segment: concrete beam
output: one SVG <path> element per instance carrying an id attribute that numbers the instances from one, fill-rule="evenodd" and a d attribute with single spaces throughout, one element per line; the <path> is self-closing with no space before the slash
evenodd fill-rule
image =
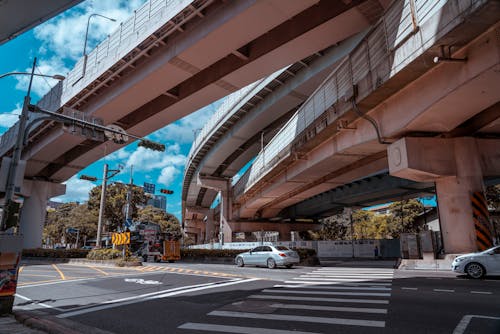
<path id="1" fill-rule="evenodd" d="M 457 160 L 456 151 L 462 144 L 463 138 L 429 138 L 405 137 L 390 145 L 387 150 L 388 151 L 389 169 L 391 175 L 419 182 L 432 182 L 439 178 L 453 176 L 457 175 Z M 469 137 L 480 157 L 478 163 L 484 177 L 496 176 L 500 175 L 500 140 L 498 139 L 477 139 Z"/>

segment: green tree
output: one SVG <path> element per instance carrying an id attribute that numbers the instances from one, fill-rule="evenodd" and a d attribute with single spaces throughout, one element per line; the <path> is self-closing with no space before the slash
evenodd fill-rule
<path id="1" fill-rule="evenodd" d="M 116 182 L 107 186 L 104 210 L 104 220 L 109 222 L 109 231 L 115 231 L 120 227 L 121 227 L 125 220 L 124 207 L 125 209 L 128 187 L 128 185 Z M 133 213 L 129 216 L 133 219 L 137 217 L 137 207 L 145 205 L 148 199 L 142 187 L 132 186 L 130 204 L 130 211 Z M 101 194 L 101 187 L 99 186 L 92 189 L 89 194 L 88 207 L 92 210 L 99 210 Z"/>
<path id="2" fill-rule="evenodd" d="M 98 216 L 96 210 L 90 210 L 86 204 L 80 205 L 76 203 L 65 203 L 58 207 L 57 209 L 49 211 L 47 215 L 47 220 L 43 232 L 44 241 L 49 238 L 55 243 L 61 242 L 63 235 L 67 243 L 75 243 L 77 234 L 65 232 L 69 228 L 79 229 L 79 245 L 82 245 L 85 238 L 91 238 L 96 236 L 97 222 Z"/>
<path id="3" fill-rule="evenodd" d="M 415 199 L 410 199 L 392 203 L 389 208 L 391 213 L 389 221 L 391 232 L 394 237 L 398 237 L 402 233 L 418 233 L 424 229 L 423 225 L 419 225 L 417 220 L 417 216 L 423 213 L 424 208 L 421 202 Z"/>
<path id="4" fill-rule="evenodd" d="M 312 231 L 309 233 L 312 239 L 321 240 L 340 240 L 345 239 L 347 234 L 349 230 L 349 216 L 342 214 L 339 214 L 325 218 L 321 222 L 321 230 L 317 231 Z"/>
<path id="5" fill-rule="evenodd" d="M 149 205 L 142 209 L 138 211 L 138 220 L 144 222 L 150 222 L 155 223 L 160 225 L 163 232 L 168 233 L 174 238 L 180 238 L 182 234 L 180 224 L 178 219 L 173 215 L 164 211 L 164 210 Z"/>

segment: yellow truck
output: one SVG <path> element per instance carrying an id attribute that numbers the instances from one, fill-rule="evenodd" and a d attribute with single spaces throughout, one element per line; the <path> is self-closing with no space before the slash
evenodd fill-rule
<path id="1" fill-rule="evenodd" d="M 164 240 L 163 243 L 163 250 L 162 261 L 167 261 L 171 263 L 180 260 L 180 242 L 177 240 Z"/>

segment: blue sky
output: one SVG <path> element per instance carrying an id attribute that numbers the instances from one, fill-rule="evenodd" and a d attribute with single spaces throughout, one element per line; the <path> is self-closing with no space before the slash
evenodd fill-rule
<path id="1" fill-rule="evenodd" d="M 88 16 L 94 12 L 116 19 L 117 23 L 97 17 L 92 18 L 89 33 L 87 53 L 111 33 L 139 7 L 143 4 L 146 0 L 131 0 L 127 1 L 103 0 L 95 1 L 87 0 L 14 39 L 0 46 L 0 74 L 16 71 L 30 72 L 34 57 L 38 59 L 37 73 L 65 75 L 82 55 Z M 157 194 L 162 187 L 173 190 L 174 194 L 168 196 L 168 211 L 181 218 L 181 196 L 184 165 L 196 130 L 202 127 L 221 102 L 216 102 L 152 134 L 148 138 L 166 144 L 166 152 L 155 152 L 138 147 L 135 142 L 113 153 L 91 165 L 67 181 L 66 195 L 52 199 L 61 202 L 88 200 L 88 191 L 93 187 L 100 184 L 100 179 L 94 183 L 77 178 L 82 174 L 90 175 L 101 178 L 103 173 L 103 164 L 107 163 L 110 169 L 116 169 L 120 165 L 124 166 L 124 170 L 111 180 L 115 181 L 128 182 L 130 178 L 130 165 L 134 167 L 134 183 L 141 186 L 145 182 L 156 184 Z M 11 76 L 0 79 L 1 98 L 0 103 L 0 135 L 17 121 L 21 110 L 23 98 L 26 93 L 29 76 Z M 33 82 L 32 101 L 36 103 L 57 81 L 36 77 Z"/>

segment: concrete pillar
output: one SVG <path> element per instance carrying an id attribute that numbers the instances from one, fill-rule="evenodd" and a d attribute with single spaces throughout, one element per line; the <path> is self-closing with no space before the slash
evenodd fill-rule
<path id="1" fill-rule="evenodd" d="M 220 192 L 220 205 L 219 238 L 219 242 L 232 242 L 232 230 L 229 224 L 232 219 L 232 187 L 230 178 L 223 178 L 208 176 L 203 176 L 198 174 L 197 179 L 197 183 L 199 186 L 215 190 Z"/>
<path id="2" fill-rule="evenodd" d="M 210 212 L 206 215 L 207 219 L 205 223 L 205 243 L 210 243 L 215 237 L 216 239 L 215 230 L 215 223 L 213 214 L 213 210 L 209 210 Z"/>
<path id="3" fill-rule="evenodd" d="M 66 185 L 42 181 L 27 181 L 27 191 L 21 211 L 20 218 L 20 232 L 23 236 L 23 248 L 28 249 L 41 247 L 42 243 L 42 237 L 43 227 L 46 219 L 47 205 L 48 199 L 57 196 L 65 194 Z"/>
<path id="4" fill-rule="evenodd" d="M 498 151 L 500 140 L 480 140 L 470 137 L 448 139 L 440 138 L 404 138 L 390 145 L 388 149 L 389 167 L 391 175 L 418 181 L 435 181 L 438 201 L 441 228 L 445 253 L 449 254 L 474 252 L 492 246 L 491 225 L 486 218 L 478 219 L 477 214 L 478 209 L 473 207 L 473 195 L 484 198 L 484 190 L 483 177 L 489 175 L 500 174 L 500 155 Z"/>

